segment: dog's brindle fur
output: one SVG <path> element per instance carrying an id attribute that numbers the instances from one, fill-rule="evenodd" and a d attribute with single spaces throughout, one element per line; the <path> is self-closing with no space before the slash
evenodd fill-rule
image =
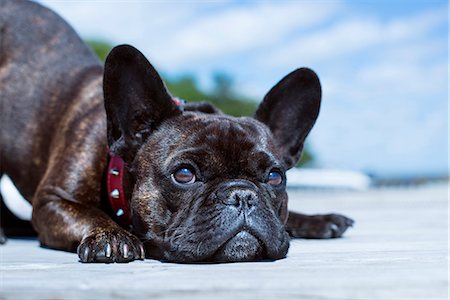
<path id="1" fill-rule="evenodd" d="M 215 262 L 281 258 L 286 255 L 289 242 L 287 231 L 293 237 L 316 238 L 340 237 L 353 221 L 337 214 L 309 216 L 290 212 L 288 217 L 284 172 L 295 165 L 301 154 L 304 140 L 312 127 L 318 114 L 321 94 L 319 80 L 311 70 L 299 69 L 288 75 L 267 94 L 253 118 L 236 118 L 225 115 L 207 103 L 189 103 L 183 113 L 173 102 L 158 74 L 139 51 L 130 46 L 117 46 L 109 55 L 104 69 L 92 52 L 62 19 L 49 10 L 33 2 L 3 0 L 0 4 L 0 30 L 1 174 L 9 175 L 21 193 L 33 206 L 32 223 L 43 246 L 77 252 L 82 262 L 126 262 L 147 257 L 180 262 L 211 261 Z M 132 229 L 118 226 L 107 206 L 102 184 L 107 162 L 107 146 L 114 153 L 122 156 L 127 165 L 125 189 L 131 206 L 133 221 Z M 179 185 L 170 176 L 181 166 L 190 166 L 198 180 L 190 185 Z M 2 204 L 2 226 L 6 232 L 18 232 L 9 210 Z M 283 175 L 283 184 L 274 187 L 266 183 L 269 170 L 277 170 Z"/>

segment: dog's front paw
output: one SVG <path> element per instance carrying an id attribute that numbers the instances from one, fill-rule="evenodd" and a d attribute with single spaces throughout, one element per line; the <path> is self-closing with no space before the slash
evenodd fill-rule
<path id="1" fill-rule="evenodd" d="M 287 230 L 292 237 L 315 239 L 319 239 L 336 238 L 341 237 L 348 228 L 353 226 L 354 222 L 352 219 L 338 214 L 328 214 L 326 215 L 317 215 L 307 216 L 303 215 L 301 216 L 297 215 L 291 216 L 287 228 Z"/>
<path id="2" fill-rule="evenodd" d="M 86 263 L 98 262 L 99 263 L 114 263 L 112 262 L 123 263 L 130 262 L 134 260 L 143 260 L 145 256 L 143 245 L 139 239 L 125 230 L 116 230 L 114 231 L 100 231 L 83 239 L 78 247 L 77 252 L 81 262 Z"/>

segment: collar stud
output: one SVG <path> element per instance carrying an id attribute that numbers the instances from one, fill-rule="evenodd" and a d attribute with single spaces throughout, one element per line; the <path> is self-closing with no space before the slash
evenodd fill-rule
<path id="1" fill-rule="evenodd" d="M 120 194 L 118 189 L 113 189 L 110 194 L 112 198 L 117 199 L 119 198 Z"/>

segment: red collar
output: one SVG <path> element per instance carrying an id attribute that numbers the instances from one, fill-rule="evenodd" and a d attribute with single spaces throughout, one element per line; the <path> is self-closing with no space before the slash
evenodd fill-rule
<path id="1" fill-rule="evenodd" d="M 111 207 L 118 219 L 120 224 L 125 225 L 131 224 L 131 216 L 129 207 L 127 199 L 126 199 L 123 187 L 123 180 L 125 169 L 125 163 L 121 157 L 117 155 L 113 155 L 108 151 L 109 156 L 109 160 L 106 178 L 106 183 L 108 198 Z"/>
<path id="2" fill-rule="evenodd" d="M 117 155 L 111 154 L 108 149 L 109 160 L 106 178 L 106 185 L 108 198 L 110 205 L 120 224 L 126 226 L 131 226 L 131 214 L 128 199 L 126 199 L 123 187 L 123 181 L 125 169 L 125 163 L 121 157 Z M 185 101 L 178 98 L 172 98 L 176 105 L 182 109 L 185 103 Z"/>

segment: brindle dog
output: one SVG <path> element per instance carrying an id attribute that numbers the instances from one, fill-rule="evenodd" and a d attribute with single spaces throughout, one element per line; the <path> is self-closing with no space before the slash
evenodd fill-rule
<path id="1" fill-rule="evenodd" d="M 285 171 L 294 166 L 301 156 L 304 141 L 318 116 L 321 96 L 320 81 L 313 71 L 303 68 L 290 73 L 269 91 L 253 117 L 237 118 L 225 115 L 208 103 L 187 103 L 184 111 L 174 103 L 158 73 L 138 50 L 128 45 L 118 46 L 110 52 L 104 67 L 68 24 L 51 11 L 34 2 L 2 0 L 0 4 L 0 32 L 1 172 L 8 175 L 25 198 L 33 204 L 32 222 L 42 246 L 77 252 L 81 262 L 127 262 L 148 257 L 177 262 L 226 262 L 284 258 L 288 250 L 290 237 L 317 238 L 340 237 L 354 221 L 337 214 L 310 216 L 288 212 Z M 131 208 L 132 225 L 129 229 L 118 225 L 105 197 L 103 181 L 108 158 L 107 147 L 113 154 L 120 155 L 126 163 L 124 190 Z M 14 232 L 15 221 L 7 208 L 2 206 L 2 225 L 6 232 Z"/>

